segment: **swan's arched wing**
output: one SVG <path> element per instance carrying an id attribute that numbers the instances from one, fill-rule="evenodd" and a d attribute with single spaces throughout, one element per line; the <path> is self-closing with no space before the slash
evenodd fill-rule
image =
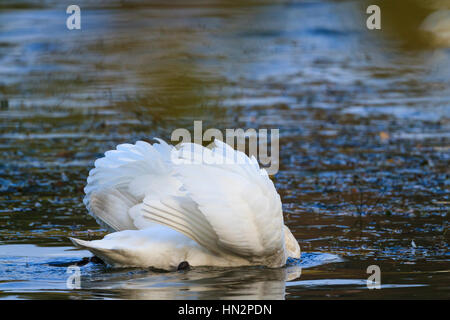
<path id="1" fill-rule="evenodd" d="M 280 198 L 266 172 L 260 169 L 256 159 L 250 159 L 243 153 L 234 150 L 226 144 L 216 141 L 217 147 L 212 150 L 193 144 L 186 144 L 178 152 L 179 159 L 184 160 L 201 156 L 200 163 L 172 163 L 173 148 L 162 141 L 158 144 L 151 145 L 145 142 L 139 141 L 135 145 L 127 144 L 117 146 L 116 150 L 106 152 L 105 157 L 95 161 L 95 168 L 91 170 L 85 190 L 86 194 L 84 201 L 90 212 L 98 222 L 115 230 L 140 229 L 146 228 L 155 222 L 166 225 L 186 235 L 211 251 L 220 253 L 227 252 L 242 256 L 266 256 L 283 249 L 283 221 Z"/>
<path id="2" fill-rule="evenodd" d="M 203 157 L 208 157 L 210 165 L 184 164 L 177 168 L 177 172 L 182 183 L 189 195 L 198 205 L 199 209 L 211 225 L 218 237 L 220 246 L 241 255 L 262 256 L 273 253 L 283 248 L 283 218 L 280 198 L 265 170 L 261 170 L 256 160 L 248 158 L 244 153 L 234 150 L 226 144 L 216 140 L 217 147 L 213 149 L 211 153 L 206 148 Z"/>
<path id="3" fill-rule="evenodd" d="M 116 231 L 137 229 L 149 226 L 141 221 L 137 224 L 129 214 L 130 208 L 139 204 L 144 198 L 155 199 L 172 194 L 176 194 L 181 185 L 179 181 L 171 176 L 170 154 L 173 147 L 160 140 L 160 144 L 150 144 L 146 142 L 139 141 L 134 144 L 122 144 L 117 146 L 115 150 L 106 152 L 104 157 L 95 161 L 95 167 L 90 171 L 87 185 L 84 190 L 86 194 L 84 201 L 90 213 L 100 224 Z"/>
<path id="4" fill-rule="evenodd" d="M 229 252 L 242 256 L 265 256 L 273 254 L 283 249 L 284 241 L 282 208 L 280 198 L 266 172 L 260 169 L 256 159 L 250 159 L 243 153 L 234 150 L 226 144 L 216 141 L 217 147 L 211 150 L 192 144 L 186 144 L 179 150 L 180 159 L 188 159 L 194 154 L 202 154 L 206 162 L 177 164 L 175 168 L 176 176 L 183 184 L 184 196 L 162 198 L 159 202 L 149 198 L 145 198 L 141 206 L 140 214 L 153 221 L 167 225 L 185 234 L 210 250 L 218 252 Z"/>

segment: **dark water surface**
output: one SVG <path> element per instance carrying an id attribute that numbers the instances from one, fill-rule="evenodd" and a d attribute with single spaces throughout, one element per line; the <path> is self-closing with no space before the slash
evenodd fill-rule
<path id="1" fill-rule="evenodd" d="M 450 45 L 420 31 L 420 24 L 439 7 L 438 2 L 408 1 L 408 6 L 382 5 L 383 30 L 368 31 L 365 26 L 367 4 L 362 1 L 247 1 L 239 2 L 219 1 L 176 1 L 171 5 L 138 1 L 78 1 L 82 14 L 82 31 L 68 31 L 65 25 L 67 1 L 0 1 L 0 150 L 0 298 L 36 299 L 45 298 L 146 298 L 157 299 L 248 298 L 291 299 L 318 298 L 450 298 L 449 206 L 450 202 Z M 280 128 L 280 170 L 273 178 L 284 204 L 285 221 L 301 244 L 303 255 L 302 264 L 281 269 L 249 268 L 227 270 L 202 268 L 176 273 L 160 273 L 149 270 L 113 270 L 91 263 L 81 266 L 82 290 L 66 289 L 66 264 L 90 256 L 86 251 L 72 251 L 67 237 L 98 238 L 106 233 L 86 213 L 82 200 L 86 177 L 96 158 L 120 143 L 157 137 L 169 140 L 174 128 L 192 128 L 194 120 L 203 120 L 203 128 Z M 367 266 L 378 265 L 381 270 L 381 290 L 367 290 Z"/>

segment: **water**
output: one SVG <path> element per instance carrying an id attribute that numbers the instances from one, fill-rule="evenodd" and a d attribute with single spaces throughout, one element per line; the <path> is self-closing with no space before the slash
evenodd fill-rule
<path id="1" fill-rule="evenodd" d="M 447 45 L 419 31 L 420 23 L 443 3 L 410 1 L 407 8 L 394 4 L 382 5 L 383 31 L 368 31 L 365 27 L 365 2 L 335 1 L 286 2 L 243 1 L 238 4 L 225 1 L 158 3 L 146 4 L 142 1 L 121 1 L 103 2 L 77 1 L 82 11 L 82 31 L 68 31 L 65 26 L 67 4 L 56 1 L 21 0 L 0 2 L 0 145 L 3 160 L 0 165 L 0 297 L 9 299 L 72 298 L 262 298 L 285 299 L 324 298 L 450 298 L 448 217 L 450 205 L 450 98 L 450 52 Z M 67 236 L 97 239 L 106 233 L 87 214 L 82 202 L 85 180 L 94 160 L 119 143 L 161 137 L 168 141 L 174 128 L 193 128 L 193 120 L 203 120 L 203 128 L 280 128 L 280 171 L 273 179 L 283 200 L 285 220 L 303 249 L 302 265 L 276 270 L 261 268 L 222 270 L 202 268 L 180 273 L 159 273 L 149 270 L 112 270 L 93 263 L 82 266 L 82 290 L 68 290 L 65 284 L 68 274 L 64 265 L 91 255 L 82 251 L 72 251 Z M 367 290 L 368 265 L 380 265 L 382 290 Z"/>

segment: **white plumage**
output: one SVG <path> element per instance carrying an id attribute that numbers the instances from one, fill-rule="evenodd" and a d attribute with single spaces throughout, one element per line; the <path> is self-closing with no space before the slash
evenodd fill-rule
<path id="1" fill-rule="evenodd" d="M 91 215 L 102 225 L 114 231 L 101 240 L 87 241 L 71 238 L 75 245 L 89 250 L 112 266 L 152 267 L 169 270 L 177 267 L 181 262 L 186 261 L 192 266 L 228 266 L 262 265 L 270 267 L 284 266 L 288 257 L 300 258 L 300 248 L 292 234 L 284 224 L 280 197 L 265 170 L 260 168 L 255 158 L 250 158 L 220 141 L 215 140 L 215 147 L 210 149 L 194 144 L 184 144 L 178 149 L 157 138 L 159 143 L 151 144 L 141 141 L 131 144 L 118 145 L 116 149 L 105 153 L 105 157 L 96 160 L 95 167 L 90 172 L 84 201 Z"/>

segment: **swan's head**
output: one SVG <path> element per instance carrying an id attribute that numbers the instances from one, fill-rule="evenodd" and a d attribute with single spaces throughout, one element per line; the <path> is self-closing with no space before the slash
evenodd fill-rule
<path id="1" fill-rule="evenodd" d="M 287 257 L 298 259 L 300 258 L 301 250 L 300 252 L 300 247 L 297 240 L 295 238 L 289 229 L 285 224 L 284 227 L 285 248 L 287 255 Z"/>

